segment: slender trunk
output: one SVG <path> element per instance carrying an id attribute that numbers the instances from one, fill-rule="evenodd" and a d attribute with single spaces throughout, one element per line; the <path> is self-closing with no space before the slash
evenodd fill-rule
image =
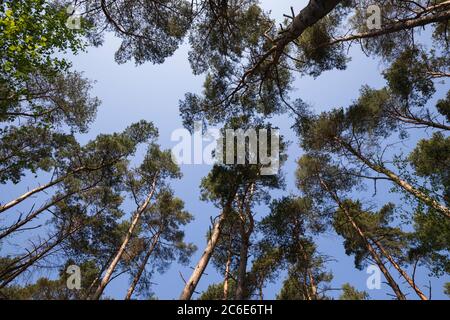
<path id="1" fill-rule="evenodd" d="M 117 159 L 102 164 L 96 167 L 90 167 L 82 166 L 77 168 L 57 179 L 48 183 L 33 189 L 23 194 L 17 198 L 11 201 L 4 205 L 0 205 L 0 213 L 1 213 L 15 206 L 37 193 L 42 192 L 60 183 L 69 177 L 83 171 L 96 171 L 111 165 L 118 161 L 122 157 L 118 157 Z"/>
<path id="2" fill-rule="evenodd" d="M 47 210 L 53 206 L 64 200 L 69 197 L 79 192 L 80 193 L 84 192 L 93 188 L 95 186 L 90 186 L 88 187 L 83 189 L 79 191 L 77 191 L 71 192 L 60 197 L 47 203 L 47 204 L 35 211 L 30 214 L 23 219 L 18 221 L 0 234 L 0 240 L 8 236 L 12 233 L 16 231 L 23 226 L 28 223 Z"/>
<path id="3" fill-rule="evenodd" d="M 310 293 L 310 288 L 308 284 L 307 277 L 307 273 L 303 272 L 303 288 L 305 299 L 309 301 L 312 300 Z"/>
<path id="4" fill-rule="evenodd" d="M 85 167 L 80 167 L 65 175 L 53 181 L 33 189 L 27 192 L 15 199 L 9 202 L 4 205 L 0 206 L 0 213 L 1 213 L 15 206 L 30 197 L 35 194 L 43 191 L 54 186 L 54 185 L 58 184 L 69 177 L 70 176 L 79 172 L 85 169 Z"/>
<path id="5" fill-rule="evenodd" d="M 149 259 L 157 245 L 158 244 L 161 233 L 162 232 L 158 232 L 155 236 L 147 251 L 147 252 L 141 264 L 137 273 L 134 278 L 132 283 L 129 288 L 126 295 L 125 300 L 130 300 L 133 293 L 142 275 L 143 271 L 144 271 Z"/>
<path id="6" fill-rule="evenodd" d="M 375 240 L 371 239 L 374 243 L 380 250 L 384 256 L 388 259 L 395 269 L 398 271 L 411 287 L 417 294 L 420 298 L 422 300 L 428 300 L 428 299 L 415 284 L 414 282 L 408 275 L 396 262 L 393 258 L 385 249 L 382 245 L 382 244 Z"/>
<path id="7" fill-rule="evenodd" d="M 180 296 L 179 300 L 190 300 L 204 272 L 214 251 L 220 237 L 223 226 L 226 219 L 231 206 L 231 201 L 229 201 L 223 210 L 218 220 L 214 225 L 210 238 L 205 249 L 190 278 L 186 283 Z"/>
<path id="8" fill-rule="evenodd" d="M 116 267 L 120 261 L 123 255 L 137 225 L 142 215 L 147 208 L 152 198 L 156 188 L 157 176 L 155 176 L 151 190 L 144 202 L 134 215 L 131 224 L 123 241 L 111 263 L 107 269 L 103 278 L 96 291 L 92 297 L 93 300 L 99 300 L 104 290 L 111 279 L 113 273 Z"/>
<path id="9" fill-rule="evenodd" d="M 367 249 L 372 257 L 375 261 L 378 266 L 383 273 L 390 286 L 399 300 L 406 300 L 405 296 L 402 292 L 400 288 L 385 266 L 379 255 L 370 243 L 367 237 L 363 231 L 359 227 L 353 219 L 347 208 L 345 207 L 334 192 L 329 189 L 325 182 L 321 181 L 322 185 L 333 198 L 336 203 L 339 207 L 344 213 L 347 219 L 354 229 L 359 235 L 363 241 Z"/>
<path id="10" fill-rule="evenodd" d="M 0 278 L 2 281 L 0 285 L 0 289 L 6 286 L 30 267 L 37 261 L 44 257 L 50 251 L 63 241 L 63 239 L 59 239 L 51 243 L 43 246 L 44 249 L 40 252 L 38 252 L 34 255 L 27 254 L 27 256 L 30 255 L 30 258 L 26 261 L 18 265 L 14 265 L 2 271 Z"/>
<path id="11" fill-rule="evenodd" d="M 353 148 L 350 144 L 337 137 L 334 139 L 347 150 L 370 168 L 373 170 L 386 176 L 393 182 L 402 188 L 407 192 L 415 197 L 424 203 L 433 208 L 439 212 L 450 218 L 450 209 L 440 203 L 431 197 L 427 195 L 421 191 L 415 188 L 407 182 L 385 167 L 377 165 L 365 157 L 359 152 Z"/>
<path id="12" fill-rule="evenodd" d="M 223 288 L 223 300 L 228 300 L 229 286 L 230 271 L 232 259 L 232 255 L 231 250 L 228 250 L 227 262 L 226 263 L 224 279 Z"/>

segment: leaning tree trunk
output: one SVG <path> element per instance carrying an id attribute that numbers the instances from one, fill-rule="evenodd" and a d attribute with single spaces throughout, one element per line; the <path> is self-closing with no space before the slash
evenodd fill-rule
<path id="1" fill-rule="evenodd" d="M 412 279 L 409 276 L 397 263 L 393 258 L 385 249 L 382 245 L 381 243 L 372 239 L 375 245 L 379 248 L 382 253 L 394 267 L 402 276 L 416 293 L 422 301 L 423 300 L 428 300 L 428 299 L 416 285 Z"/>
<path id="2" fill-rule="evenodd" d="M 218 221 L 214 225 L 210 238 L 205 249 L 190 278 L 186 283 L 180 296 L 179 300 L 190 300 L 209 262 L 217 244 L 221 234 L 223 226 L 227 216 L 228 208 L 225 208 L 219 217 Z"/>
<path id="3" fill-rule="evenodd" d="M 161 231 L 159 231 L 156 235 L 147 251 L 147 252 L 141 264 L 137 273 L 134 278 L 132 283 L 129 288 L 126 295 L 125 300 L 130 300 L 133 293 L 142 275 L 143 271 L 144 271 L 150 257 L 154 251 L 159 241 L 160 235 L 161 235 Z"/>
<path id="4" fill-rule="evenodd" d="M 137 225 L 142 215 L 149 205 L 154 193 L 156 188 L 157 176 L 156 176 L 153 181 L 152 189 L 151 190 L 144 202 L 135 214 L 132 220 L 131 224 L 123 241 L 111 263 L 107 269 L 103 278 L 101 282 L 92 297 L 93 300 L 99 300 L 104 290 L 108 284 L 116 267 L 120 261 L 123 255 Z"/>
<path id="5" fill-rule="evenodd" d="M 50 201 L 46 204 L 42 206 L 42 207 L 27 215 L 23 220 L 19 220 L 15 223 L 0 233 L 0 240 L 19 230 L 23 226 L 27 224 L 46 211 L 57 204 L 63 201 L 69 197 L 77 193 L 81 194 L 95 187 L 93 186 L 89 186 L 84 189 L 70 192 Z"/>
<path id="6" fill-rule="evenodd" d="M 341 210 L 342 209 L 348 221 L 359 235 L 363 241 L 367 249 L 372 257 L 375 261 L 378 266 L 383 273 L 389 285 L 393 290 L 395 294 L 399 300 L 406 300 L 406 296 L 402 292 L 400 288 L 385 266 L 379 255 L 370 243 L 367 237 L 363 231 L 359 227 L 353 219 L 350 213 L 346 207 L 342 203 L 338 197 L 333 191 L 329 189 L 327 184 L 321 180 L 322 185 L 332 197 Z"/>
<path id="7" fill-rule="evenodd" d="M 360 236 L 363 240 L 365 244 L 367 249 L 377 264 L 378 266 L 385 276 L 389 284 L 393 290 L 399 300 L 406 300 L 405 296 L 402 292 L 400 288 L 391 275 L 387 269 L 376 251 L 369 242 L 363 231 L 359 228 L 345 207 L 341 206 L 345 213 L 347 218 L 355 230 Z"/>
<path id="8" fill-rule="evenodd" d="M 233 200 L 237 192 L 234 192 L 234 196 L 230 197 L 223 208 L 223 210 L 218 219 L 215 223 L 206 247 L 190 278 L 186 283 L 180 296 L 179 300 L 190 300 L 209 262 L 217 244 L 220 238 L 223 227 L 227 217 L 232 205 Z"/>
<path id="9" fill-rule="evenodd" d="M 0 213 L 1 213 L 17 205 L 27 199 L 36 194 L 44 191 L 60 183 L 72 175 L 76 174 L 77 173 L 86 169 L 86 167 L 80 167 L 65 175 L 55 180 L 41 186 L 35 188 L 23 194 L 15 199 L 10 201 L 4 205 L 0 205 Z"/>

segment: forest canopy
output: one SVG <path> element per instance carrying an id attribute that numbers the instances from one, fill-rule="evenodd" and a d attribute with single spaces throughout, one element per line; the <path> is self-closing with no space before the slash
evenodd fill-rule
<path id="1" fill-rule="evenodd" d="M 251 0 L 73 0 L 7 0 L 0 2 L 0 186 L 4 191 L 0 197 L 0 299 L 62 300 L 147 299 L 159 297 L 154 277 L 163 276 L 172 268 L 187 267 L 191 275 L 180 273 L 179 288 L 171 288 L 173 298 L 212 300 L 263 300 L 268 296 L 282 300 L 371 300 L 369 289 L 353 285 L 351 274 L 375 266 L 386 288 L 384 298 L 427 300 L 449 294 L 450 206 L 450 1 L 393 1 L 309 0 L 285 8 L 281 24 L 269 11 L 274 2 Z M 278 153 L 280 171 L 264 175 L 261 152 L 255 156 L 245 138 L 242 157 L 227 147 L 213 152 L 213 157 L 226 156 L 233 162 L 215 163 L 197 185 L 183 177 L 183 167 L 175 160 L 171 151 L 163 146 L 160 130 L 151 115 L 161 110 L 152 105 L 148 117 L 134 123 L 123 123 L 123 131 L 92 133 L 103 103 L 95 93 L 95 81 L 74 67 L 71 59 L 103 46 L 111 36 L 121 43 L 111 58 L 118 64 L 132 63 L 136 66 L 174 64 L 172 57 L 186 47 L 189 73 L 202 79 L 202 89 L 192 93 L 188 84 L 176 107 L 183 126 L 193 134 L 198 122 L 204 129 L 260 130 L 253 137 L 257 145 Z M 335 81 L 332 89 L 321 82 L 326 73 L 346 74 L 356 53 L 378 64 L 380 87 L 362 81 L 346 105 L 331 104 L 319 111 L 312 100 L 303 99 L 297 80 L 309 79 L 327 95 L 327 90 L 341 90 L 347 83 Z M 321 239 L 330 233 L 353 263 L 354 270 L 347 270 L 348 279 L 336 285 L 332 270 L 341 263 L 324 251 Z M 292 133 L 293 141 L 279 135 L 279 144 L 268 143 L 261 132 L 272 133 L 279 129 Z M 109 285 L 118 278 L 126 279 L 124 292 L 105 293 Z M 181 182 L 196 190 L 201 198 L 188 198 L 175 187 Z M 189 212 L 197 201 L 209 206 L 211 212 Z M 206 227 L 197 223 L 199 216 L 212 217 Z M 205 276 L 207 268 L 218 275 L 213 282 Z M 191 233 L 202 234 L 202 241 L 191 242 Z M 67 270 L 83 276 L 79 284 Z M 431 287 L 431 279 L 439 279 L 440 288 Z M 267 293 L 271 285 L 278 284 L 279 291 Z"/>

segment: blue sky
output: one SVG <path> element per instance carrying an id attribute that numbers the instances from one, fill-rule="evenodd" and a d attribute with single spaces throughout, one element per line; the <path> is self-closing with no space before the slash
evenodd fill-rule
<path id="1" fill-rule="evenodd" d="M 151 121 L 160 129 L 160 144 L 165 148 L 172 148 L 175 143 L 170 141 L 172 131 L 183 127 L 177 104 L 186 92 L 201 93 L 203 76 L 193 76 L 187 58 L 188 47 L 184 45 L 162 65 L 145 64 L 137 67 L 132 63 L 117 65 L 114 60 L 114 53 L 121 41 L 108 34 L 104 45 L 98 48 L 89 48 L 88 53 L 69 58 L 73 61 L 74 69 L 85 73 L 86 77 L 97 81 L 92 93 L 102 99 L 102 104 L 98 111 L 97 119 L 93 124 L 89 133 L 79 137 L 83 143 L 101 133 L 107 133 L 120 131 L 130 124 L 143 119 Z M 295 90 L 291 97 L 300 97 L 313 106 L 316 112 L 339 106 L 345 106 L 358 97 L 359 88 L 365 84 L 378 88 L 385 84 L 380 74 L 384 66 L 377 60 L 366 57 L 356 48 L 351 50 L 352 59 L 346 71 L 329 71 L 316 79 L 306 77 L 295 81 Z M 177 196 L 185 201 L 187 210 L 195 216 L 195 220 L 186 228 L 186 240 L 195 243 L 199 249 L 192 259 L 190 266 L 194 266 L 202 252 L 205 244 L 205 235 L 210 223 L 210 217 L 219 213 L 212 205 L 199 200 L 199 183 L 212 167 L 205 165 L 182 165 L 183 179 L 172 184 Z M 347 281 L 359 289 L 368 291 L 372 298 L 389 299 L 390 288 L 383 284 L 381 290 L 367 290 L 366 285 L 367 273 L 354 269 L 353 258 L 346 256 L 342 244 L 342 238 L 332 233 L 326 233 L 318 239 L 319 251 L 335 260 L 327 265 L 333 271 L 334 277 L 331 287 L 338 288 Z M 286 176 L 287 190 L 274 193 L 274 197 L 298 193 L 294 184 L 295 161 L 301 156 L 296 137 L 290 128 L 293 122 L 287 115 L 270 120 L 280 128 L 283 136 L 292 142 L 289 149 L 289 160 L 283 168 Z M 177 299 L 184 285 L 179 272 L 189 279 L 191 268 L 173 264 L 167 273 L 154 277 L 155 285 L 153 289 L 159 299 Z M 308 1 L 266 0 L 262 2 L 264 8 L 272 10 L 272 16 L 281 21 L 283 13 L 290 13 L 290 6 L 295 3 L 294 10 L 300 10 Z M 122 276 L 113 281 L 106 290 L 106 295 L 121 299 L 125 296 L 128 285 L 128 276 Z M 398 195 L 388 194 L 389 187 L 380 185 L 377 197 L 372 200 L 370 191 L 357 196 L 380 204 L 393 200 L 399 203 Z M 202 292 L 210 284 L 219 282 L 223 278 L 209 265 L 196 291 Z M 449 276 L 445 279 L 430 278 L 433 290 L 433 298 L 444 298 L 442 287 L 444 282 L 450 281 Z M 426 270 L 420 269 L 417 276 L 417 283 L 427 292 L 428 279 Z M 280 287 L 280 282 L 267 286 L 265 293 L 266 298 L 274 298 Z M 256 216 L 260 218 L 268 211 L 261 207 Z M 410 293 L 408 298 L 415 298 L 414 294 L 403 284 L 404 291 Z M 412 136 L 410 145 L 414 146 L 419 136 Z M 446 87 L 441 85 L 438 95 L 442 96 Z M 8 198 L 13 196 L 13 192 L 7 192 Z M 339 292 L 331 292 L 336 297 Z"/>

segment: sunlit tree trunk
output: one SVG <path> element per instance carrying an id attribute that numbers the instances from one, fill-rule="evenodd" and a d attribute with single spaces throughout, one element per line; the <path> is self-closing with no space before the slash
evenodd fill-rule
<path id="1" fill-rule="evenodd" d="M 36 194 L 52 187 L 58 184 L 66 179 L 70 176 L 79 172 L 86 169 L 85 167 L 80 167 L 65 175 L 55 180 L 43 185 L 33 189 L 25 193 L 13 200 L 12 200 L 4 205 L 0 205 L 0 213 L 1 213 L 17 205 L 32 196 Z"/>
<path id="2" fill-rule="evenodd" d="M 189 280 L 187 281 L 179 298 L 181 300 L 190 300 L 209 262 L 217 244 L 220 238 L 223 227 L 229 212 L 231 208 L 231 201 L 229 201 L 218 218 L 214 225 L 209 239 L 207 243 L 206 247 L 191 276 Z"/>

